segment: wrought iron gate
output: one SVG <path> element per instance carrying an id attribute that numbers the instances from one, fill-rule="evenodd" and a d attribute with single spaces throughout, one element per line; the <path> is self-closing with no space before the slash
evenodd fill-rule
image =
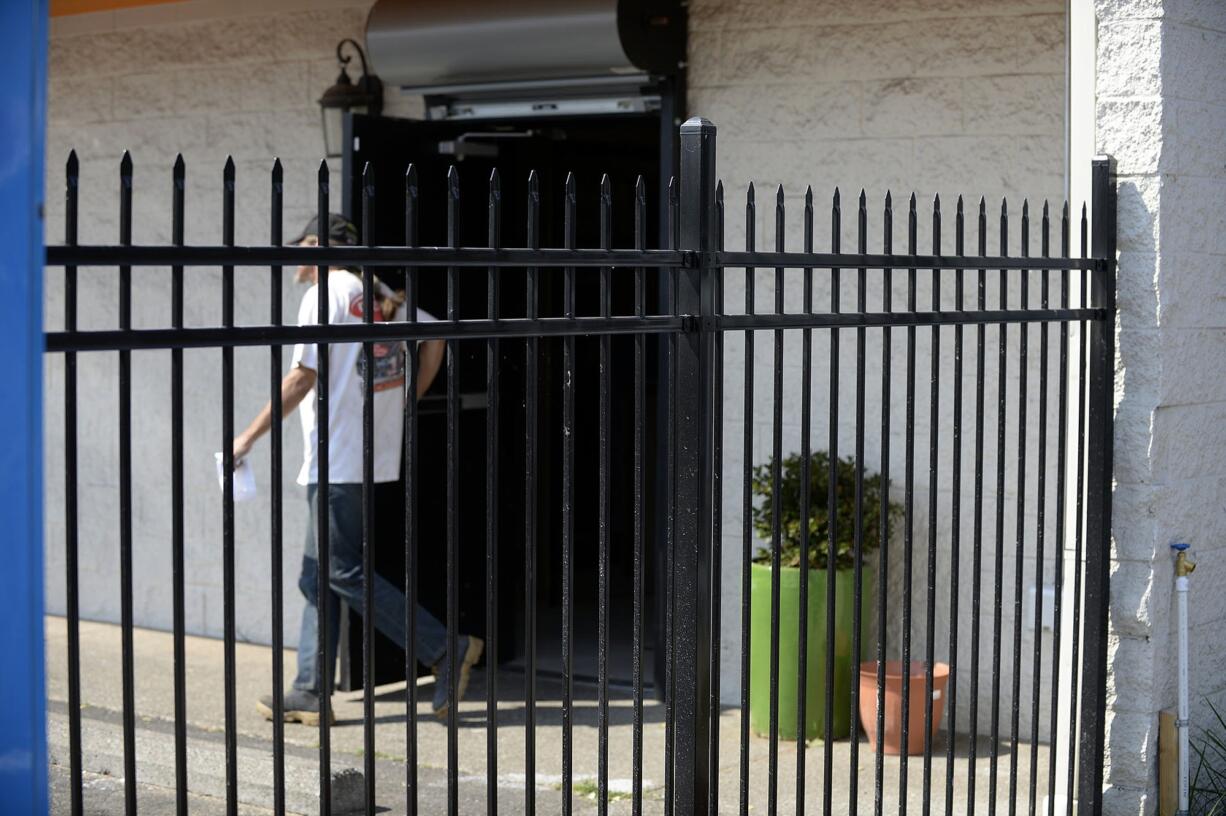
<path id="1" fill-rule="evenodd" d="M 919 205 L 883 201 L 880 252 L 870 252 L 870 204 L 862 192 L 854 209 L 855 252 L 842 251 L 843 202 L 834 192 L 828 253 L 815 248 L 813 194 L 804 196 L 802 248 L 785 246 L 785 192 L 777 191 L 774 248 L 758 249 L 755 190 L 747 190 L 744 250 L 724 248 L 726 198 L 716 175 L 715 126 L 697 118 L 681 127 L 681 175 L 670 187 L 670 246 L 648 249 L 646 193 L 640 180 L 633 208 L 635 246 L 612 248 L 613 199 L 606 178 L 599 198 L 600 247 L 576 249 L 577 190 L 570 178 L 563 192 L 564 246 L 540 247 L 540 189 L 533 176 L 521 247 L 504 247 L 499 178 L 490 178 L 488 247 L 459 246 L 459 184 L 455 167 L 448 176 L 448 247 L 417 246 L 418 189 L 413 169 L 406 178 L 404 246 L 282 246 L 282 167 L 272 167 L 269 246 L 234 245 L 235 167 L 224 168 L 222 245 L 184 246 L 184 162 L 174 165 L 171 245 L 132 246 L 132 161 L 120 165 L 118 245 L 78 246 L 78 164 L 69 158 L 65 244 L 47 247 L 47 264 L 65 269 L 65 324 L 45 337 L 48 354 L 63 354 L 72 812 L 83 812 L 78 609 L 77 354 L 117 352 L 124 768 L 128 812 L 136 808 L 133 630 L 132 351 L 164 349 L 170 352 L 175 738 L 179 808 L 186 811 L 188 791 L 184 641 L 183 349 L 220 348 L 225 482 L 223 542 L 227 807 L 237 809 L 233 454 L 235 346 L 267 346 L 273 412 L 271 525 L 275 807 L 284 809 L 280 381 L 285 343 L 361 343 L 369 371 L 376 341 L 446 340 L 449 372 L 463 343 L 485 341 L 491 399 L 500 391 L 499 344 L 524 341 L 524 503 L 536 507 L 538 440 L 550 433 L 563 439 L 563 494 L 552 518 L 525 517 L 526 664 L 524 792 L 515 809 L 537 811 L 534 583 L 538 526 L 559 523 L 563 538 L 562 813 L 574 807 L 573 703 L 574 586 L 575 380 L 599 379 L 599 616 L 597 809 L 609 810 L 609 751 L 623 749 L 632 754 L 631 812 L 707 813 L 750 810 L 751 793 L 766 788 L 767 812 L 804 810 L 806 693 L 798 693 L 795 793 L 790 803 L 780 775 L 781 514 L 767 516 L 766 554 L 771 564 L 766 778 L 750 767 L 751 564 L 760 548 L 752 525 L 757 333 L 770 332 L 769 465 L 762 473 L 780 506 L 785 416 L 798 409 L 802 484 L 812 483 L 814 396 L 827 393 L 828 508 L 836 507 L 840 443 L 852 438 L 853 515 L 830 514 L 823 541 L 810 532 L 810 490 L 801 492 L 801 565 L 825 550 L 825 583 L 821 812 L 907 810 L 908 759 L 884 754 L 887 658 L 897 652 L 906 668 L 914 658 L 913 559 L 924 557 L 922 809 L 926 814 L 943 788 L 945 813 L 974 812 L 985 785 L 990 814 L 1004 789 L 999 764 L 1008 760 L 1007 810 L 1056 811 L 1058 781 L 1069 793 L 1064 812 L 1098 813 L 1101 806 L 1112 440 L 1115 190 L 1111 159 L 1094 162 L 1092 212 L 1041 209 L 1039 254 L 1032 256 L 1030 206 L 1022 205 L 1018 255 L 1010 253 L 1008 208 L 1000 205 L 997 255 L 988 255 L 988 205 L 966 214 L 959 198 L 953 218 L 953 255 L 943 250 L 941 203 L 932 205 L 930 252 L 918 248 Z M 626 743 L 610 735 L 607 638 L 615 621 L 608 598 L 610 372 L 612 343 L 633 342 L 634 470 L 633 724 Z M 665 508 L 669 598 L 663 796 L 644 791 L 644 554 L 652 532 L 644 508 L 644 474 L 655 469 L 671 487 Z M 843 768 L 835 768 L 834 688 L 846 680 L 852 717 L 866 702 L 854 677 L 836 677 L 836 559 L 842 542 L 850 544 L 854 594 L 850 655 L 876 660 L 873 767 L 860 772 L 860 736 L 853 723 Z M 282 266 L 361 267 L 367 285 L 363 324 L 285 326 L 280 309 Z M 457 378 L 447 377 L 447 660 L 456 666 L 457 532 L 465 506 L 456 478 Z M 1030 558 L 1037 588 L 1054 572 L 1053 655 L 1043 661 L 1044 603 L 1035 600 L 1027 735 L 1021 727 L 1024 570 Z M 77 328 L 77 268 L 118 268 L 118 329 Z M 133 329 L 131 307 L 133 266 L 169 266 L 172 287 L 169 327 Z M 205 265 L 222 268 L 222 321 L 219 327 L 186 327 L 183 320 L 185 270 Z M 657 341 L 664 356 L 666 456 L 656 462 L 644 438 L 646 357 Z M 268 266 L 272 310 L 266 326 L 234 325 L 235 266 Z M 537 414 L 536 362 L 542 343 L 562 345 L 561 427 L 542 427 Z M 409 322 L 372 322 L 372 274 L 383 266 L 409 269 Z M 440 323 L 413 321 L 417 277 L 446 275 L 449 310 Z M 498 684 L 492 672 L 487 688 L 487 812 L 498 809 Z M 739 706 L 721 707 L 721 654 L 728 621 L 739 621 Z M 416 684 L 407 683 L 406 808 L 418 808 Z M 939 656 L 949 663 L 943 780 L 932 777 L 942 752 L 934 735 L 934 667 Z M 372 683 L 367 673 L 364 704 L 367 813 L 375 812 L 376 753 Z M 454 682 L 447 716 L 448 812 L 459 808 L 458 724 Z M 459 319 L 455 293 L 484 271 L 489 313 L 484 319 Z M 565 313 L 543 317 L 536 306 L 542 273 L 560 269 L 565 288 Z M 372 521 L 372 383 L 365 381 L 365 535 Z M 405 545 L 409 632 L 417 589 L 413 503 L 408 502 Z M 512 273 L 527 276 L 522 316 L 504 316 L 498 282 Z M 580 314 L 573 299 L 577 275 L 599 275 L 600 307 Z M 405 447 L 409 487 L 418 476 L 416 403 L 407 400 Z M 927 483 L 917 485 L 917 409 L 928 400 Z M 840 414 L 845 342 L 854 347 L 852 421 Z M 902 490 L 890 491 L 892 443 L 898 444 L 894 413 L 903 413 Z M 773 270 L 773 310 L 755 307 L 757 269 Z M 575 370 L 576 340 L 599 344 L 598 371 Z M 317 411 L 328 417 L 329 354 L 319 355 Z M 874 561 L 862 547 L 868 517 L 876 517 L 882 553 Z M 807 680 L 808 615 L 799 624 L 799 689 Z M 880 507 L 863 506 L 869 467 L 881 472 Z M 908 743 L 911 670 L 902 671 L 902 744 Z M 326 220 L 332 198 L 325 164 L 318 175 L 318 216 Z M 647 286 L 659 279 L 671 293 L 660 310 L 647 308 Z M 319 502 L 320 562 L 328 562 L 328 502 Z M 862 615 L 863 588 L 875 570 L 878 591 L 872 615 Z M 612 291 L 632 286 L 634 310 L 614 313 Z M 917 350 L 928 347 L 929 388 L 917 387 Z M 373 605 L 370 546 L 364 547 L 365 607 Z M 488 412 L 489 462 L 499 443 L 498 413 Z M 329 728 L 319 730 L 320 768 L 330 764 Z M 365 616 L 365 666 L 372 665 L 373 616 Z M 318 438 L 320 482 L 328 483 L 328 444 Z M 330 775 L 319 774 L 321 811 L 328 812 Z M 800 569 L 800 609 L 808 608 L 809 570 Z M 906 248 L 894 250 L 895 217 L 906 224 Z M 938 596 L 940 562 L 948 563 L 947 604 Z M 901 394 L 892 365 L 896 349 L 905 352 Z M 785 400 L 785 382 L 800 381 L 799 407 Z M 326 320 L 327 274 L 319 275 L 319 312 Z M 814 338 L 830 353 L 824 373 L 814 359 Z M 966 254 L 966 220 L 974 222 L 977 253 Z M 892 501 L 902 504 L 900 533 L 891 536 Z M 799 309 L 787 293 L 791 274 L 801 280 Z M 325 660 L 327 614 L 320 614 L 319 659 Z M 489 525 L 487 558 L 497 561 L 499 541 Z M 899 649 L 889 637 L 892 617 L 903 620 Z M 487 591 L 494 616 L 499 582 L 490 576 Z M 983 722 L 987 721 L 987 779 L 982 774 Z M 1040 725 L 1049 730 L 1045 764 L 1040 759 Z M 367 185 L 362 202 L 368 217 L 377 193 Z M 412 678 L 416 659 L 411 637 L 405 664 Z M 504 490 L 491 464 L 487 491 Z M 894 593 L 889 582 L 900 561 L 904 577 Z M 1029 774 L 1018 774 L 1021 752 L 1029 748 Z M 969 549 L 971 587 L 959 583 Z M 321 570 L 319 596 L 326 609 L 329 587 Z M 740 777 L 719 770 L 735 755 Z M 800 335 L 800 361 L 784 351 Z M 411 361 L 406 393 L 414 394 L 416 367 Z M 1012 511 L 1017 526 L 1010 544 L 1005 522 Z M 827 308 L 814 304 L 815 290 L 830 295 Z M 743 289 L 743 309 L 724 297 Z M 739 495 L 739 522 L 725 497 Z M 970 734 L 958 737 L 961 707 Z M 721 715 L 740 722 L 721 731 Z"/>

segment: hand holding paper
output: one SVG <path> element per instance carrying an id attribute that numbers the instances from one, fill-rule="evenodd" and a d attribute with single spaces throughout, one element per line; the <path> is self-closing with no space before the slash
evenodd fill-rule
<path id="1" fill-rule="evenodd" d="M 234 492 L 234 498 L 236 502 L 246 501 L 255 498 L 257 491 L 253 470 L 245 458 L 238 460 L 233 472 Z M 223 452 L 216 452 L 215 457 L 219 487 L 224 493 L 225 487 L 224 458 Z"/>

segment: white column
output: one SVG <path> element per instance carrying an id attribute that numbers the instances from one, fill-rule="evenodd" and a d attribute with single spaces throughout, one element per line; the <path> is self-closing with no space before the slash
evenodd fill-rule
<path id="1" fill-rule="evenodd" d="M 1077 572 L 1075 545 L 1080 519 L 1077 514 L 1078 395 L 1081 334 L 1079 325 L 1071 325 L 1069 331 L 1068 404 L 1066 424 L 1067 463 L 1065 472 L 1064 583 L 1061 595 L 1061 637 L 1059 675 L 1062 685 L 1057 712 L 1057 731 L 1050 739 L 1056 751 L 1056 774 L 1055 799 L 1044 812 L 1066 813 L 1069 763 L 1076 763 L 1076 756 L 1068 750 L 1070 729 L 1076 713 L 1077 690 L 1069 685 L 1074 670 L 1080 671 L 1080 653 L 1075 666 L 1072 651 L 1074 598 Z M 1093 0 L 1067 0 L 1066 118 L 1066 191 L 1070 217 L 1070 253 L 1077 254 L 1080 246 L 1080 219 L 1082 204 L 1086 203 L 1089 216 L 1091 161 L 1096 152 L 1095 125 L 1096 16 Z M 1074 307 L 1080 304 L 1081 292 L 1080 275 L 1070 273 L 1069 304 Z"/>

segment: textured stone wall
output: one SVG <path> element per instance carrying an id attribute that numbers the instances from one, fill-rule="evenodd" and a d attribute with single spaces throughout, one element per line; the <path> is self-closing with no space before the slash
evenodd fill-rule
<path id="1" fill-rule="evenodd" d="M 894 249 L 906 249 L 907 199 L 913 190 L 918 198 L 918 247 L 925 252 L 932 248 L 931 207 L 939 194 L 944 215 L 943 248 L 953 250 L 955 199 L 967 194 L 967 249 L 976 248 L 975 209 L 982 194 L 988 199 L 988 250 L 999 248 L 999 205 L 1008 196 L 1011 251 L 1019 251 L 1022 197 L 1032 201 L 1031 247 L 1038 251 L 1040 202 L 1050 197 L 1057 217 L 1064 190 L 1064 4 L 1057 2 L 888 2 L 867 4 L 698 0 L 691 4 L 689 110 L 713 120 L 719 128 L 719 167 L 728 198 L 727 246 L 743 247 L 745 186 L 756 183 L 758 247 L 774 246 L 776 186 L 784 184 L 786 247 L 801 248 L 804 187 L 812 185 L 816 201 L 816 247 L 830 247 L 830 200 L 836 185 L 842 191 L 842 248 L 855 250 L 856 198 L 863 187 L 868 197 L 868 251 L 882 247 L 882 205 L 887 189 L 894 195 Z M 975 332 L 964 332 L 962 546 L 957 566 L 952 563 L 953 328 L 941 329 L 937 513 L 929 515 L 930 329 L 917 331 L 912 659 L 924 659 L 930 518 L 936 524 L 936 660 L 949 660 L 950 604 L 955 574 L 959 584 L 959 730 L 968 729 L 973 524 L 972 505 Z M 726 346 L 724 469 L 723 697 L 730 704 L 739 699 L 740 623 L 741 475 L 744 464 L 744 342 L 730 335 Z M 1017 518 L 1017 441 L 1019 330 L 1009 330 L 1002 575 L 1002 733 L 1008 734 L 1012 687 Z M 985 454 L 980 697 L 986 701 L 991 657 L 996 511 L 996 329 L 987 330 Z M 1037 546 L 1037 399 L 1039 331 L 1030 333 L 1027 497 L 1023 512 L 1023 594 L 1034 584 Z M 892 340 L 890 471 L 895 502 L 904 500 L 906 330 L 894 330 Z M 771 453 L 773 343 L 769 332 L 756 338 L 752 464 L 764 463 Z M 874 472 L 881 466 L 881 331 L 867 332 L 866 464 Z M 801 337 L 791 332 L 784 344 L 784 453 L 800 450 Z M 842 455 L 855 451 L 855 333 L 842 331 L 837 442 Z M 830 338 L 818 331 L 813 342 L 813 447 L 829 448 Z M 904 538 L 900 524 L 891 545 L 888 582 L 887 656 L 901 656 Z M 1048 501 L 1043 583 L 1054 581 L 1055 330 L 1050 359 Z M 1031 732 L 1032 613 L 1023 608 L 1019 728 L 1025 740 Z M 1043 688 L 1039 735 L 1048 735 L 1051 633 L 1041 637 Z M 758 311 L 774 309 L 774 270 L 758 270 L 755 291 Z M 726 279 L 728 310 L 744 309 L 745 277 L 738 270 Z M 803 281 L 798 271 L 786 275 L 784 296 L 789 309 L 802 307 Z M 814 301 L 821 310 L 832 302 L 828 272 L 815 274 Z M 840 296 L 844 309 L 856 305 L 855 270 L 843 271 Z M 918 274 L 917 299 L 921 311 L 932 304 L 930 272 Z M 893 308 L 906 308 L 906 270 L 894 272 Z M 869 273 L 868 307 L 880 308 L 881 272 Z M 954 276 L 942 274 L 941 303 L 953 307 Z M 980 705 L 979 731 L 987 733 L 991 708 Z M 995 274 L 989 276 L 989 305 L 998 302 Z M 975 295 L 974 275 L 967 275 L 968 306 Z M 1009 302 L 1018 303 L 1020 288 L 1014 279 Z M 1032 297 L 1038 297 L 1038 275 L 1031 282 Z"/>
<path id="2" fill-rule="evenodd" d="M 1207 703 L 1226 704 L 1226 667 L 1221 646 L 1226 613 L 1220 586 L 1226 572 L 1223 497 L 1226 493 L 1225 435 L 1226 399 L 1221 361 L 1226 350 L 1226 302 L 1221 281 L 1226 270 L 1226 221 L 1220 201 L 1226 175 L 1226 5 L 1209 2 L 1102 0 L 1098 3 L 1097 145 L 1119 159 L 1119 308 L 1116 392 L 1116 484 L 1114 493 L 1112 595 L 1107 732 L 1108 768 L 1105 813 L 1157 813 L 1157 712 L 1176 705 L 1176 650 L 1171 541 L 1190 541 L 1198 568 L 1191 578 L 1190 600 L 1192 736 L 1213 720 Z"/>

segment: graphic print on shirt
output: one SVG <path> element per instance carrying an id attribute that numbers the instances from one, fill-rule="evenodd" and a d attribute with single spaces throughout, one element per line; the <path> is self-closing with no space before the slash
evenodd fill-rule
<path id="1" fill-rule="evenodd" d="M 399 342 L 375 342 L 373 346 L 375 372 L 373 388 L 375 392 L 402 387 L 405 381 L 406 363 L 405 343 Z M 363 316 L 363 294 L 359 292 L 350 298 L 349 313 L 360 320 Z M 365 380 L 365 353 L 358 356 L 356 365 L 359 377 Z M 374 322 L 384 322 L 383 310 L 376 305 L 373 318 Z"/>

